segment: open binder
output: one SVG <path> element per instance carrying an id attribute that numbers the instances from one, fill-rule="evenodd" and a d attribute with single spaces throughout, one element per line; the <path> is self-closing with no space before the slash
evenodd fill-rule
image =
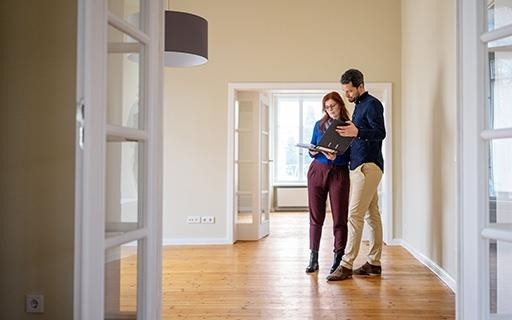
<path id="1" fill-rule="evenodd" d="M 336 131 L 336 126 L 341 126 L 348 125 L 343 121 L 334 119 L 332 123 L 328 128 L 320 140 L 316 145 L 308 143 L 297 143 L 296 146 L 308 149 L 312 151 L 321 151 L 333 153 L 342 154 L 347 150 L 354 139 L 354 137 L 344 137 L 339 135 Z"/>

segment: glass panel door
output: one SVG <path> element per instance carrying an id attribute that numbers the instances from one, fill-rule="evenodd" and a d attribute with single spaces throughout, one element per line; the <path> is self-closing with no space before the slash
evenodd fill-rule
<path id="1" fill-rule="evenodd" d="M 77 220 L 77 227 L 75 299 L 75 319 L 88 320 L 113 319 L 160 319 L 161 291 L 161 194 L 162 186 L 160 182 L 162 149 L 161 132 L 162 94 L 163 50 L 161 33 L 163 29 L 163 6 L 159 1 L 141 0 L 80 0 L 81 30 L 79 41 L 79 59 L 83 64 L 79 66 L 79 97 L 83 96 L 77 117 L 79 121 L 82 142 L 77 153 Z"/>
<path id="2" fill-rule="evenodd" d="M 500 228 L 508 231 L 512 236 L 512 168 L 510 164 L 512 159 L 512 38 L 510 36 L 487 42 L 489 76 L 488 81 L 489 94 L 487 112 L 487 128 L 484 134 L 488 141 L 487 145 L 488 149 L 488 213 L 486 229 L 490 231 Z M 491 315 L 502 315 L 507 314 L 512 315 L 512 289 L 512 277 L 508 271 L 512 260 L 512 243 L 500 241 L 491 235 L 488 240 L 489 260 L 489 311 Z M 508 6 L 501 7 L 499 2 L 494 4 L 494 15 L 500 14 L 488 23 L 512 23 L 512 8 Z"/>
<path id="3" fill-rule="evenodd" d="M 263 103 L 259 93 L 255 91 L 237 92 L 237 101 L 235 104 L 234 123 L 234 206 L 236 231 L 233 233 L 236 235 L 235 240 L 257 240 L 268 235 L 270 203 L 269 191 L 270 187 L 269 171 L 269 106 L 268 102 Z"/>
<path id="4" fill-rule="evenodd" d="M 269 234 L 270 206 L 270 159 L 269 155 L 270 127 L 269 125 L 270 121 L 270 110 L 269 96 L 265 94 L 260 94 L 259 117 L 259 149 L 259 208 L 260 206 L 259 215 L 259 224 L 260 234 L 262 237 Z"/>
<path id="5" fill-rule="evenodd" d="M 512 97 L 510 93 L 512 88 L 512 2 L 505 0 L 466 0 L 459 2 L 461 17 L 460 35 L 461 43 L 461 75 L 459 79 L 462 93 L 459 114 L 461 121 L 459 158 L 461 199 L 459 220 L 461 226 L 458 246 L 460 253 L 458 277 L 458 319 L 512 319 L 512 278 L 509 271 L 512 258 L 512 208 L 510 204 L 512 197 L 512 177 L 509 164 L 512 159 Z"/>

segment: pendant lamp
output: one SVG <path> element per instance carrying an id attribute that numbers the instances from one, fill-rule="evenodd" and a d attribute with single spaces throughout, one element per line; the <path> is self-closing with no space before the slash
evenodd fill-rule
<path id="1" fill-rule="evenodd" d="M 166 10 L 165 13 L 165 42 L 164 65 L 168 67 L 187 67 L 200 65 L 206 63 L 208 58 L 208 21 L 201 17 L 190 13 Z"/>

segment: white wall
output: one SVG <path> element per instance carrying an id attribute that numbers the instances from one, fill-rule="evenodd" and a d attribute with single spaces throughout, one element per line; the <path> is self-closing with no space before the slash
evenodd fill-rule
<path id="1" fill-rule="evenodd" d="M 231 0 L 206 1 L 194 0 L 176 0 L 171 2 L 172 9 L 194 13 L 205 17 L 209 23 L 209 61 L 203 66 L 183 69 L 169 68 L 165 70 L 164 151 L 164 238 L 171 242 L 194 242 L 197 238 L 224 239 L 227 233 L 226 227 L 227 123 L 227 95 L 229 82 L 337 82 L 342 72 L 351 67 L 362 69 L 368 82 L 393 82 L 394 106 L 395 139 L 400 138 L 400 91 L 401 86 L 400 13 L 400 0 L 376 1 L 282 0 L 278 1 L 266 0 L 252 2 Z M 186 225 L 187 215 L 213 215 L 217 219 L 214 225 Z M 400 179 L 400 167 L 394 167 L 395 179 Z M 399 159 L 398 146 L 393 157 Z"/>
<path id="2" fill-rule="evenodd" d="M 402 0 L 402 133 L 401 143 L 402 155 L 402 189 L 403 239 L 411 248 L 432 261 L 447 272 L 452 278 L 456 280 L 456 238 L 457 223 L 456 160 L 456 134 L 457 130 L 456 111 L 457 99 L 456 64 L 456 0 Z"/>

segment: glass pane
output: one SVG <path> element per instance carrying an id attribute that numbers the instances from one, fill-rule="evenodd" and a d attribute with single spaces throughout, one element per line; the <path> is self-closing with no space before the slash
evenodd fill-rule
<path id="1" fill-rule="evenodd" d="M 254 153 L 255 151 L 253 133 L 249 131 L 240 131 L 238 135 L 238 150 L 237 159 L 239 160 L 248 161 L 253 160 L 254 162 Z"/>
<path id="2" fill-rule="evenodd" d="M 238 205 L 237 212 L 237 223 L 246 224 L 253 224 L 252 207 L 253 207 L 252 202 L 252 194 L 250 193 L 240 193 L 238 194 L 237 195 L 237 207 Z"/>
<path id="3" fill-rule="evenodd" d="M 143 45 L 130 37 L 111 26 L 108 26 L 108 36 L 107 85 L 107 102 L 108 106 L 107 113 L 107 123 L 118 126 L 123 126 L 133 128 L 142 128 L 142 118 L 140 115 L 141 109 L 139 105 L 140 89 L 142 86 L 140 77 L 143 73 L 141 60 L 143 49 Z"/>
<path id="4" fill-rule="evenodd" d="M 253 126 L 252 102 L 250 101 L 239 101 L 239 109 L 238 116 L 239 114 L 238 122 L 239 126 L 238 128 L 242 130 L 252 130 Z"/>
<path id="5" fill-rule="evenodd" d="M 137 276 L 140 271 L 138 267 L 138 255 L 139 242 L 133 242 L 106 250 L 105 261 L 105 319 L 136 319 L 137 309 Z"/>
<path id="6" fill-rule="evenodd" d="M 261 136 L 261 160 L 264 161 L 268 161 L 269 159 L 269 139 L 268 134 L 264 133 Z"/>
<path id="7" fill-rule="evenodd" d="M 512 193 L 507 191 L 496 191 L 490 195 L 489 203 L 490 223 L 512 223 Z"/>
<path id="8" fill-rule="evenodd" d="M 237 191 L 246 192 L 251 192 L 253 191 L 253 187 L 256 183 L 254 175 L 255 175 L 255 167 L 254 163 L 239 163 L 238 166 L 238 182 L 239 190 Z M 257 174 L 256 177 L 257 179 Z"/>
<path id="9" fill-rule="evenodd" d="M 134 142 L 107 142 L 106 178 L 106 236 L 111 237 L 138 228 L 141 218 L 139 195 L 141 195 L 142 186 L 140 182 L 140 168 L 142 167 L 140 161 L 142 154 L 142 143 Z"/>
<path id="10" fill-rule="evenodd" d="M 322 106 L 322 97 L 320 96 L 316 99 L 308 100 L 304 100 L 303 105 L 303 113 L 302 117 L 303 135 L 305 141 L 309 142 L 311 138 L 313 131 L 314 126 L 317 121 L 320 120 L 323 115 Z"/>
<path id="11" fill-rule="evenodd" d="M 490 105 L 489 114 L 489 128 L 505 128 L 512 127 L 512 108 L 511 104 L 512 100 L 512 45 L 505 50 L 489 52 L 490 97 L 489 98 Z"/>
<path id="12" fill-rule="evenodd" d="M 261 167 L 261 172 L 262 176 L 261 177 L 262 191 L 269 191 L 270 187 L 269 176 L 269 165 L 267 164 L 262 164 Z"/>
<path id="13" fill-rule="evenodd" d="M 276 175 L 277 181 L 297 182 L 299 179 L 299 155 L 300 149 L 295 146 L 300 140 L 300 111 L 298 99 L 293 99 L 279 98 L 277 108 L 277 135 L 276 156 Z"/>
<path id="14" fill-rule="evenodd" d="M 488 31 L 489 31 L 508 25 L 512 19 L 512 3 L 508 0 L 487 0 L 488 24 L 487 22 L 488 27 Z"/>
<path id="15" fill-rule="evenodd" d="M 253 217 L 252 212 L 250 212 L 240 211 L 237 217 L 237 224 L 252 224 L 253 222 Z"/>
<path id="16" fill-rule="evenodd" d="M 262 108 L 261 130 L 265 132 L 269 132 L 269 107 L 265 105 Z"/>
<path id="17" fill-rule="evenodd" d="M 490 162 L 489 171 L 489 193 L 490 197 L 489 202 L 490 223 L 507 223 L 512 222 L 512 166 L 509 165 L 512 161 L 512 139 L 499 139 L 490 142 L 490 153 L 489 157 Z"/>
<path id="18" fill-rule="evenodd" d="M 489 249 L 490 253 L 490 312 L 500 314 L 512 314 L 512 304 L 509 302 L 512 301 L 512 274 L 510 271 L 510 267 L 512 264 L 512 243 L 500 241 L 491 241 Z"/>
<path id="19" fill-rule="evenodd" d="M 140 16 L 141 0 L 108 0 L 108 8 L 109 12 L 125 20 L 136 28 L 141 29 Z"/>

